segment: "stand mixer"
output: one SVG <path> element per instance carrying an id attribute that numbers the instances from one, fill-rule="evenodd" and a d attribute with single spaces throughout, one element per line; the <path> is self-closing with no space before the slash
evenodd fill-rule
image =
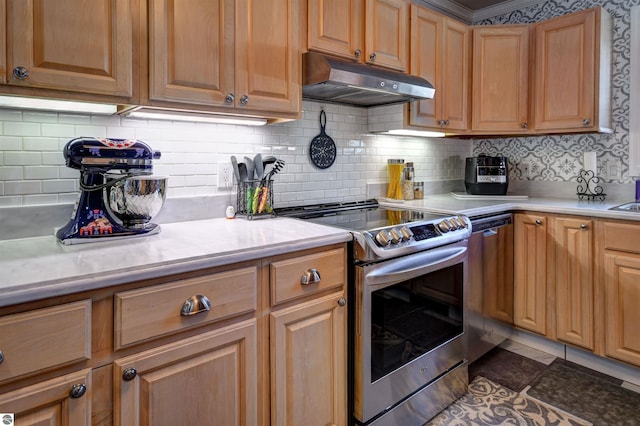
<path id="1" fill-rule="evenodd" d="M 73 244 L 100 241 L 117 238 L 127 238 L 155 234 L 160 231 L 159 225 L 148 222 L 160 211 L 166 196 L 166 177 L 151 176 L 153 170 L 152 161 L 160 158 L 161 153 L 153 150 L 144 142 L 136 140 L 81 137 L 68 141 L 63 152 L 67 167 L 80 170 L 80 186 L 81 192 L 70 221 L 56 232 L 56 237 L 64 244 Z"/>

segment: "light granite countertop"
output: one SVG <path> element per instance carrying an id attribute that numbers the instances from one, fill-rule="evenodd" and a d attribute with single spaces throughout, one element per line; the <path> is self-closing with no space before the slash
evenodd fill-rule
<path id="1" fill-rule="evenodd" d="M 438 195 L 427 195 L 423 199 L 398 202 L 381 202 L 381 205 L 402 209 L 408 209 L 437 212 L 447 214 L 461 214 L 472 217 L 511 211 L 531 211 L 616 219 L 640 221 L 640 213 L 608 210 L 623 203 L 618 202 L 600 201 L 580 201 L 576 199 L 544 198 L 529 198 L 504 196 L 504 199 L 495 199 L 499 197 L 486 197 L 486 199 L 460 199 L 448 194 L 440 194 Z"/>
<path id="2" fill-rule="evenodd" d="M 241 218 L 231 219 L 213 219 L 163 224 L 160 234 L 135 238 L 71 245 L 62 245 L 52 236 L 19 239 L 0 241 L 0 307 L 140 280 L 244 261 L 351 240 L 351 234 L 340 229 L 284 218 L 248 220 Z"/>
<path id="3" fill-rule="evenodd" d="M 159 234 L 140 238 L 63 246 L 52 236 L 17 239 L 0 241 L 0 307 L 145 279 L 233 263 L 336 243 L 348 241 L 352 238 L 348 232 L 335 228 L 287 218 L 275 218 L 254 220 L 218 218 L 165 224 Z M 532 211 L 626 220 L 640 221 L 640 214 L 608 210 L 622 203 L 546 198 L 464 199 L 458 199 L 450 194 L 426 195 L 424 199 L 393 203 L 381 201 L 381 204 L 398 208 L 438 212 L 449 214 L 462 214 L 472 217 L 509 211 Z"/>

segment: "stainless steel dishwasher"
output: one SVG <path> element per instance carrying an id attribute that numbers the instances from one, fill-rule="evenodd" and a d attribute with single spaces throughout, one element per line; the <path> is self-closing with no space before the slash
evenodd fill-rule
<path id="1" fill-rule="evenodd" d="M 511 212 L 505 214 L 471 217 L 472 231 L 468 247 L 468 297 L 467 301 L 468 335 L 468 359 L 471 363 L 510 337 L 513 331 L 513 220 Z"/>

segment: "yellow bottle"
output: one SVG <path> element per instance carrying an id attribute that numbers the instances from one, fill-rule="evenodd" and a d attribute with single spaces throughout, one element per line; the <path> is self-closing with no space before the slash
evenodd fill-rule
<path id="1" fill-rule="evenodd" d="M 402 185 L 402 176 L 404 168 L 404 159 L 388 159 L 388 166 L 389 184 L 387 193 L 387 197 L 392 199 L 403 200 Z"/>

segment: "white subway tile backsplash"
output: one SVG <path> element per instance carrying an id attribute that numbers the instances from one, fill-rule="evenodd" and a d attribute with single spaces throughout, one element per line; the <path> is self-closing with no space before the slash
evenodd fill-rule
<path id="1" fill-rule="evenodd" d="M 5 121 L 3 128 L 3 134 L 10 136 L 41 136 L 41 127 L 40 123 L 23 122 Z"/>
<path id="2" fill-rule="evenodd" d="M 45 123 L 58 123 L 58 113 L 52 112 L 25 111 L 22 114 L 22 121 L 26 122 Z"/>
<path id="3" fill-rule="evenodd" d="M 76 191 L 76 186 L 77 182 L 75 180 L 67 179 L 54 179 L 50 180 L 42 180 L 42 193 L 48 194 L 59 193 L 65 193 L 72 192 Z"/>
<path id="4" fill-rule="evenodd" d="M 57 204 L 60 202 L 59 198 L 57 194 L 39 194 L 37 195 L 26 195 L 22 197 L 22 204 L 26 206 L 27 205 L 44 205 Z"/>
<path id="5" fill-rule="evenodd" d="M 273 155 L 286 161 L 285 167 L 275 178 L 274 194 L 276 206 L 327 201 L 343 201 L 367 197 L 367 182 L 387 182 L 386 158 L 402 158 L 415 164 L 416 178 L 434 180 L 463 177 L 464 158 L 471 153 L 471 141 L 401 138 L 366 133 L 368 116 L 367 109 L 305 102 L 302 120 L 256 128 L 252 127 L 139 120 L 122 117 L 87 116 L 70 114 L 52 115 L 44 115 L 42 122 L 24 122 L 21 113 L 4 113 L 8 119 L 3 120 L 0 110 L 0 130 L 7 126 L 14 129 L 15 135 L 0 134 L 0 160 L 4 165 L 0 174 L 0 184 L 12 182 L 11 193 L 0 196 L 0 205 L 18 205 L 37 202 L 65 203 L 74 202 L 77 197 L 79 172 L 65 166 L 61 150 L 69 140 L 80 135 L 141 139 L 163 154 L 155 163 L 154 170 L 156 174 L 169 176 L 168 197 L 196 196 L 226 193 L 217 188 L 218 163 L 229 161 L 232 154 L 242 161 L 246 155 L 251 158 L 259 151 L 263 156 Z M 310 163 L 308 149 L 311 139 L 320 133 L 319 115 L 321 108 L 327 112 L 327 133 L 336 141 L 338 156 L 330 169 L 319 170 Z M 31 183 L 39 183 L 41 187 L 27 186 L 21 194 L 15 181 L 27 181 Z M 441 169 L 436 169 L 435 164 L 446 163 Z M 28 129 L 35 130 L 36 134 L 29 134 Z"/>
<path id="6" fill-rule="evenodd" d="M 41 153 L 37 152 L 8 151 L 4 153 L 4 165 L 9 166 L 16 166 L 37 165 L 41 165 Z"/>
<path id="7" fill-rule="evenodd" d="M 60 176 L 58 176 L 59 167 L 43 166 L 24 166 L 24 179 L 29 180 L 38 180 L 56 179 Z"/>
<path id="8" fill-rule="evenodd" d="M 38 194 L 42 193 L 42 181 L 5 181 L 4 184 L 4 194 L 9 196 L 14 195 L 21 195 Z"/>

